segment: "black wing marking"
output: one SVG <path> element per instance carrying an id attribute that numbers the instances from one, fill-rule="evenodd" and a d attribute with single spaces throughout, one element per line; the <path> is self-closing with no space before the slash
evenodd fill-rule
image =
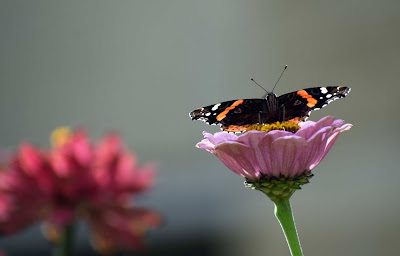
<path id="1" fill-rule="evenodd" d="M 351 88 L 342 86 L 336 87 L 319 87 L 309 88 L 290 93 L 284 94 L 278 97 L 278 102 L 279 102 L 281 111 L 284 112 L 285 120 L 290 120 L 296 118 L 300 118 L 304 120 L 309 115 L 311 111 L 320 109 L 328 104 L 333 101 L 344 97 L 350 92 Z M 285 108 L 282 110 L 283 106 Z"/>
<path id="2" fill-rule="evenodd" d="M 220 124 L 226 127 L 233 124 L 239 126 L 250 124 L 258 123 L 259 117 L 259 112 L 267 112 L 266 99 L 245 99 L 243 100 L 235 100 L 223 102 L 197 109 L 193 111 L 189 114 L 192 120 L 200 120 L 204 121 L 209 124 Z"/>

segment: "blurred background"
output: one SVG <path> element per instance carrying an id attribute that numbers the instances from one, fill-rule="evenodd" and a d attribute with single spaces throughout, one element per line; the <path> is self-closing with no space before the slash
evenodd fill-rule
<path id="1" fill-rule="evenodd" d="M 398 252 L 400 201 L 398 196 L 400 173 L 398 165 L 399 151 L 399 116 L 400 2 L 396 0 L 332 1 L 195 1 L 179 0 L 161 1 L 0 1 L 0 145 L 7 150 L 15 150 L 21 141 L 30 141 L 40 146 L 48 146 L 48 136 L 55 127 L 62 125 L 86 127 L 94 140 L 111 129 L 120 132 L 128 146 L 136 152 L 140 162 L 155 161 L 159 167 L 157 183 L 153 190 L 141 197 L 138 204 L 162 213 L 166 221 L 163 227 L 150 232 L 147 240 L 148 250 L 136 255 L 290 255 L 281 229 L 273 214 L 273 204 L 262 193 L 244 188 L 243 179 L 229 170 L 215 157 L 206 151 L 195 148 L 195 144 L 202 139 L 202 131 L 217 132 L 219 127 L 191 121 L 187 114 L 194 109 L 226 100 L 262 97 L 264 92 L 248 79 L 252 76 L 267 89 L 271 89 L 285 64 L 290 66 L 275 90 L 277 95 L 304 88 L 318 86 L 350 86 L 352 90 L 348 97 L 312 114 L 310 119 L 315 121 L 326 115 L 333 115 L 355 125 L 349 132 L 343 133 L 329 154 L 315 170 L 313 180 L 291 198 L 299 234 L 305 255 L 393 255 Z M 0 249 L 10 255 L 50 255 L 50 246 L 40 233 L 40 226 L 36 225 L 16 235 L 0 238 Z M 74 255 L 98 255 L 89 247 L 87 226 L 81 224 Z"/>

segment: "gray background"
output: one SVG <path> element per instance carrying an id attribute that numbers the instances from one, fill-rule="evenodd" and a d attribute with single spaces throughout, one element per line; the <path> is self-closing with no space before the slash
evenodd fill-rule
<path id="1" fill-rule="evenodd" d="M 285 63 L 290 66 L 275 91 L 279 94 L 308 87 L 345 85 L 353 88 L 348 97 L 312 114 L 311 121 L 326 115 L 333 115 L 354 124 L 353 130 L 343 133 L 326 158 L 314 171 L 313 181 L 291 198 L 305 255 L 393 255 L 398 253 L 400 203 L 399 198 L 399 113 L 400 1 L 186 1 L 8 1 L 0 0 L 0 143 L 5 149 L 14 150 L 21 141 L 27 140 L 41 146 L 48 146 L 48 134 L 59 125 L 86 126 L 94 139 L 109 130 L 117 130 L 122 134 L 128 146 L 136 151 L 141 162 L 154 161 L 158 163 L 159 173 L 154 190 L 142 197 L 139 203 L 162 213 L 166 220 L 165 226 L 149 233 L 147 255 L 290 255 L 279 225 L 273 216 L 273 204 L 261 193 L 243 188 L 243 179 L 230 171 L 212 155 L 193 146 L 202 139 L 202 131 L 216 132 L 218 127 L 190 121 L 187 113 L 196 108 L 226 100 L 261 97 L 263 92 L 248 80 L 251 75 L 268 89 L 272 87 Z M 35 226 L 17 235 L 1 238 L 0 247 L 10 255 L 48 255 L 51 249 Z M 75 255 L 87 255 L 92 253 L 87 240 L 87 229 L 81 226 Z"/>

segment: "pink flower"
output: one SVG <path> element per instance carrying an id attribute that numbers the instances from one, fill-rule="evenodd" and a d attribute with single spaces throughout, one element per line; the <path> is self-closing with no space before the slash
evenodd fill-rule
<path id="1" fill-rule="evenodd" d="M 46 151 L 37 148 L 27 143 L 22 144 L 18 152 L 12 157 L 9 168 L 0 173 L 0 232 L 8 234 L 16 232 L 37 221 L 45 221 L 48 228 L 48 234 L 56 241 L 60 229 L 80 219 L 86 220 L 91 227 L 93 235 L 93 241 L 103 243 L 94 247 L 100 249 L 115 250 L 141 247 L 146 230 L 160 225 L 161 219 L 159 215 L 149 210 L 139 209 L 132 205 L 134 196 L 149 189 L 152 185 L 155 174 L 153 165 L 138 166 L 135 155 L 124 147 L 120 137 L 115 134 L 109 134 L 103 138 L 95 145 L 91 144 L 86 133 L 82 130 L 78 130 L 73 133 L 63 133 L 62 138 L 57 140 L 53 149 Z"/>
<path id="2" fill-rule="evenodd" d="M 351 128 L 352 124 L 343 124 L 344 120 L 334 120 L 334 117 L 328 116 L 316 122 L 309 121 L 299 124 L 302 127 L 296 133 L 280 130 L 273 130 L 268 132 L 251 130 L 239 136 L 237 136 L 232 133 L 219 132 L 213 135 L 205 132 L 203 132 L 205 139 L 198 143 L 197 147 L 207 150 L 217 156 L 229 169 L 251 181 L 256 181 L 265 176 L 270 177 L 285 177 L 289 178 L 298 176 L 306 172 L 310 172 L 314 168 L 321 162 L 333 145 L 341 132 Z"/>
<path id="3" fill-rule="evenodd" d="M 161 222 L 160 216 L 153 212 L 145 209 L 135 208 L 121 207 L 117 208 L 105 210 L 104 214 L 98 215 L 94 215 L 89 219 L 93 230 L 92 243 L 94 248 L 107 254 L 114 252 L 118 249 L 115 245 L 123 244 L 125 249 L 142 249 L 144 246 L 143 239 L 147 230 L 150 228 L 154 228 L 159 226 Z"/>

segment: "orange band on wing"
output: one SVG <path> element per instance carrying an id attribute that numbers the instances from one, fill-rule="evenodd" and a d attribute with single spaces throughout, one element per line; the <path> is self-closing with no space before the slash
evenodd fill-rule
<path id="1" fill-rule="evenodd" d="M 308 94 L 305 90 L 299 90 L 301 91 L 297 91 L 297 94 L 303 98 L 308 98 L 312 97 L 312 96 Z"/>
<path id="2" fill-rule="evenodd" d="M 243 100 L 238 100 L 236 101 L 230 106 L 224 110 L 224 111 L 217 115 L 216 119 L 218 120 L 216 121 L 220 121 L 225 118 L 228 112 L 233 109 L 237 106 L 243 103 Z"/>
<path id="3" fill-rule="evenodd" d="M 306 98 L 311 98 L 312 96 L 308 94 L 305 90 L 299 90 L 301 91 L 297 91 L 297 94 L 303 98 L 308 99 Z"/>
<path id="4" fill-rule="evenodd" d="M 298 95 L 305 99 L 307 99 L 307 106 L 311 108 L 315 106 L 317 104 L 318 100 L 315 99 L 304 90 L 301 90 L 297 92 Z"/>
<path id="5" fill-rule="evenodd" d="M 318 100 L 317 100 L 313 98 L 307 98 L 308 103 L 307 104 L 308 107 L 312 108 L 313 107 L 317 104 Z"/>

